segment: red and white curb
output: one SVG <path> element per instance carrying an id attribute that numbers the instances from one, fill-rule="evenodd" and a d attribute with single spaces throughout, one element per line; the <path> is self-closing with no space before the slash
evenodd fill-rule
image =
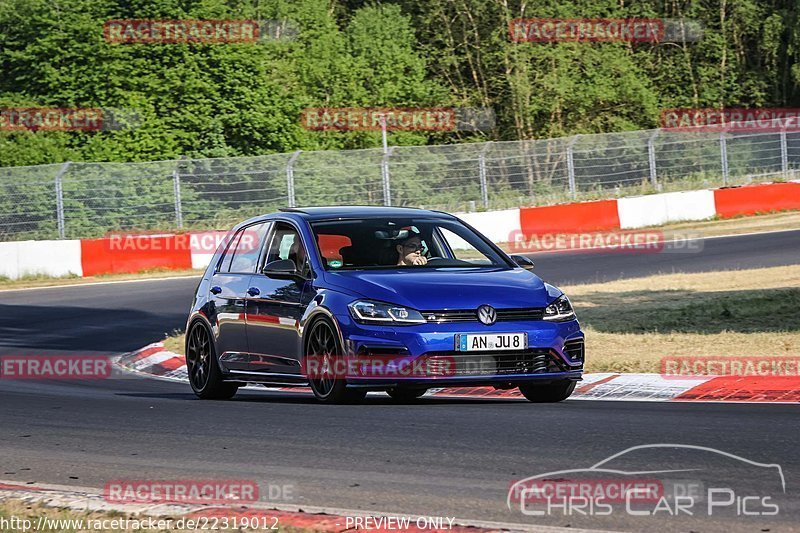
<path id="1" fill-rule="evenodd" d="M 663 376 L 659 374 L 627 373 L 590 373 L 585 375 L 570 398 L 581 400 L 717 402 L 739 402 L 800 403 L 800 377 L 786 376 L 703 376 L 679 378 Z M 187 372 L 184 357 L 166 350 L 162 343 L 158 342 L 117 358 L 114 363 L 124 371 L 152 378 L 188 383 Z M 433 397 L 502 399 L 525 399 L 518 389 L 498 390 L 491 387 L 432 388 L 424 396 Z M 308 388 L 292 388 L 278 387 L 268 389 L 299 393 L 312 393 Z"/>
<path id="2" fill-rule="evenodd" d="M 69 509 L 84 513 L 88 511 L 107 512 L 122 512 L 139 517 L 163 518 L 168 517 L 180 518 L 267 517 L 281 529 L 289 528 L 324 533 L 337 533 L 354 529 L 346 524 L 348 518 L 363 517 L 378 518 L 382 517 L 407 518 L 409 525 L 404 531 L 424 531 L 428 533 L 481 533 L 526 532 L 561 533 L 568 531 L 575 533 L 602 533 L 598 530 L 592 530 L 539 525 L 480 521 L 449 517 L 452 522 L 444 521 L 446 527 L 416 527 L 417 520 L 431 518 L 413 515 L 322 507 L 289 505 L 260 502 L 245 505 L 217 506 L 168 503 L 134 504 L 109 503 L 104 497 L 102 489 L 33 483 L 20 484 L 20 482 L 0 480 L 0 501 L 12 500 L 59 509 Z M 363 530 L 389 531 L 384 527 L 368 528 L 358 527 Z"/>

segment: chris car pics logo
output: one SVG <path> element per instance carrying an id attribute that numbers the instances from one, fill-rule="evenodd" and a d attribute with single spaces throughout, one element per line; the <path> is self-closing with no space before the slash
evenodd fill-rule
<path id="1" fill-rule="evenodd" d="M 674 517 L 678 516 L 756 518 L 778 515 L 785 504 L 786 485 L 782 467 L 778 464 L 758 462 L 726 451 L 695 445 L 657 443 L 630 447 L 588 467 L 542 473 L 511 483 L 507 497 L 507 507 L 528 516 L 591 516 L 598 517 L 622 514 L 639 517 Z"/>

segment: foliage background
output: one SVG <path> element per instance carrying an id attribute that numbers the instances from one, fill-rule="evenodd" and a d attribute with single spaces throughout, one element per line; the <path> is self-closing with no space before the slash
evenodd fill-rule
<path id="1" fill-rule="evenodd" d="M 397 0 L 384 2 L 348 0 L 0 0 L 0 107 L 105 107 L 135 110 L 143 120 L 138 128 L 99 132 L 0 132 L 0 166 L 31 165 L 69 161 L 153 161 L 179 158 L 253 156 L 294 151 L 352 149 L 379 146 L 379 132 L 311 132 L 300 128 L 300 111 L 309 106 L 453 106 L 494 108 L 498 119 L 494 130 L 478 133 L 391 133 L 390 144 L 409 145 L 556 137 L 570 134 L 655 128 L 661 109 L 679 107 L 800 107 L 800 8 L 795 0 L 640 0 L 630 3 L 618 0 Z M 507 39 L 508 20 L 520 17 L 690 18 L 702 22 L 706 34 L 700 42 L 651 44 L 611 43 L 516 44 Z M 105 43 L 102 31 L 105 20 L 129 18 L 290 19 L 302 30 L 295 41 L 202 45 L 125 45 Z"/>

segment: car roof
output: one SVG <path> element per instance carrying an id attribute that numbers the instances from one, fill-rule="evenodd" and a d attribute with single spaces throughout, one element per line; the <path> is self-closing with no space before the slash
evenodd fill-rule
<path id="1" fill-rule="evenodd" d="M 325 219 L 375 217 L 415 217 L 454 218 L 450 214 L 438 211 L 404 207 L 362 206 L 329 206 L 324 207 L 284 208 L 279 210 L 284 213 L 294 213 L 308 220 L 321 220 Z"/>

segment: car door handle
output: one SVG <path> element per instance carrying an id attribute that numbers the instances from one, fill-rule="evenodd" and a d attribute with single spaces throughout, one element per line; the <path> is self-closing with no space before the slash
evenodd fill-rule
<path id="1" fill-rule="evenodd" d="M 222 288 L 218 286 L 214 286 L 210 288 L 210 292 L 215 295 L 219 294 L 222 292 Z"/>
<path id="2" fill-rule="evenodd" d="M 260 291 L 258 288 L 254 287 L 250 287 L 247 291 L 247 294 L 253 297 L 260 295 Z"/>

